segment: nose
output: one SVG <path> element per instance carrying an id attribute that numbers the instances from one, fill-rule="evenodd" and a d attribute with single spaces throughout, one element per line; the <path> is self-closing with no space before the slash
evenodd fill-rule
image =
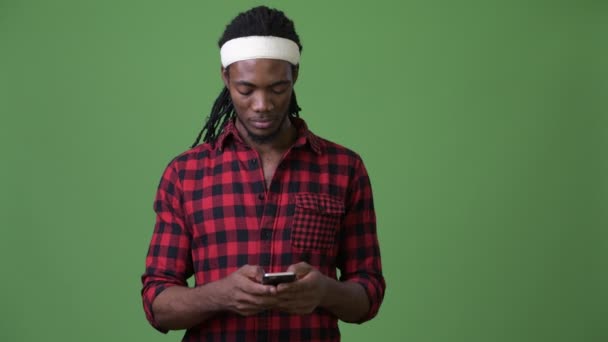
<path id="1" fill-rule="evenodd" d="M 271 98 L 268 93 L 267 95 L 265 92 L 259 92 L 259 93 L 255 95 L 253 99 L 252 108 L 255 112 L 262 113 L 269 112 L 273 110 L 274 108 L 274 104 L 273 106 Z"/>

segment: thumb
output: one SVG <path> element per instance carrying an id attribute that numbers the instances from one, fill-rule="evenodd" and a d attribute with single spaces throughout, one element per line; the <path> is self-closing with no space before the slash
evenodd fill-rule
<path id="1" fill-rule="evenodd" d="M 264 272 L 263 268 L 257 265 L 246 265 L 241 268 L 241 273 L 247 277 L 251 279 L 255 279 L 259 282 L 261 282 Z"/>
<path id="2" fill-rule="evenodd" d="M 298 262 L 300 263 L 290 265 L 287 270 L 289 272 L 294 272 L 296 275 L 297 279 L 300 279 L 307 275 L 312 269 L 312 266 L 304 262 Z"/>

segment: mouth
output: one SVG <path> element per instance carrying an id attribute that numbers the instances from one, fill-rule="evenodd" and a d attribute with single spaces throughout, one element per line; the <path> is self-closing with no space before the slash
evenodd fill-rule
<path id="1" fill-rule="evenodd" d="M 269 119 L 253 119 L 255 120 L 251 120 L 251 125 L 258 129 L 266 129 L 271 127 L 274 121 L 275 120 Z"/>

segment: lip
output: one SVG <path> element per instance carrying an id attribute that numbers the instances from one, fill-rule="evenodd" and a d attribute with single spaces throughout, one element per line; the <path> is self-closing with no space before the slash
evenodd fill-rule
<path id="1" fill-rule="evenodd" d="M 258 129 L 266 129 L 271 127 L 273 122 L 274 121 L 270 120 L 266 119 L 268 120 L 252 120 L 251 122 L 254 127 Z"/>

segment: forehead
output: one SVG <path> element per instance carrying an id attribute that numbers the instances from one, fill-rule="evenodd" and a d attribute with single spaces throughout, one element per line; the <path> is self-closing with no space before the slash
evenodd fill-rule
<path id="1" fill-rule="evenodd" d="M 247 81 L 254 84 L 280 81 L 285 80 L 292 81 L 292 68 L 290 63 L 286 61 L 274 59 L 253 59 L 249 60 L 244 60 L 233 63 L 229 67 L 229 72 L 231 79 L 238 81 Z"/>

